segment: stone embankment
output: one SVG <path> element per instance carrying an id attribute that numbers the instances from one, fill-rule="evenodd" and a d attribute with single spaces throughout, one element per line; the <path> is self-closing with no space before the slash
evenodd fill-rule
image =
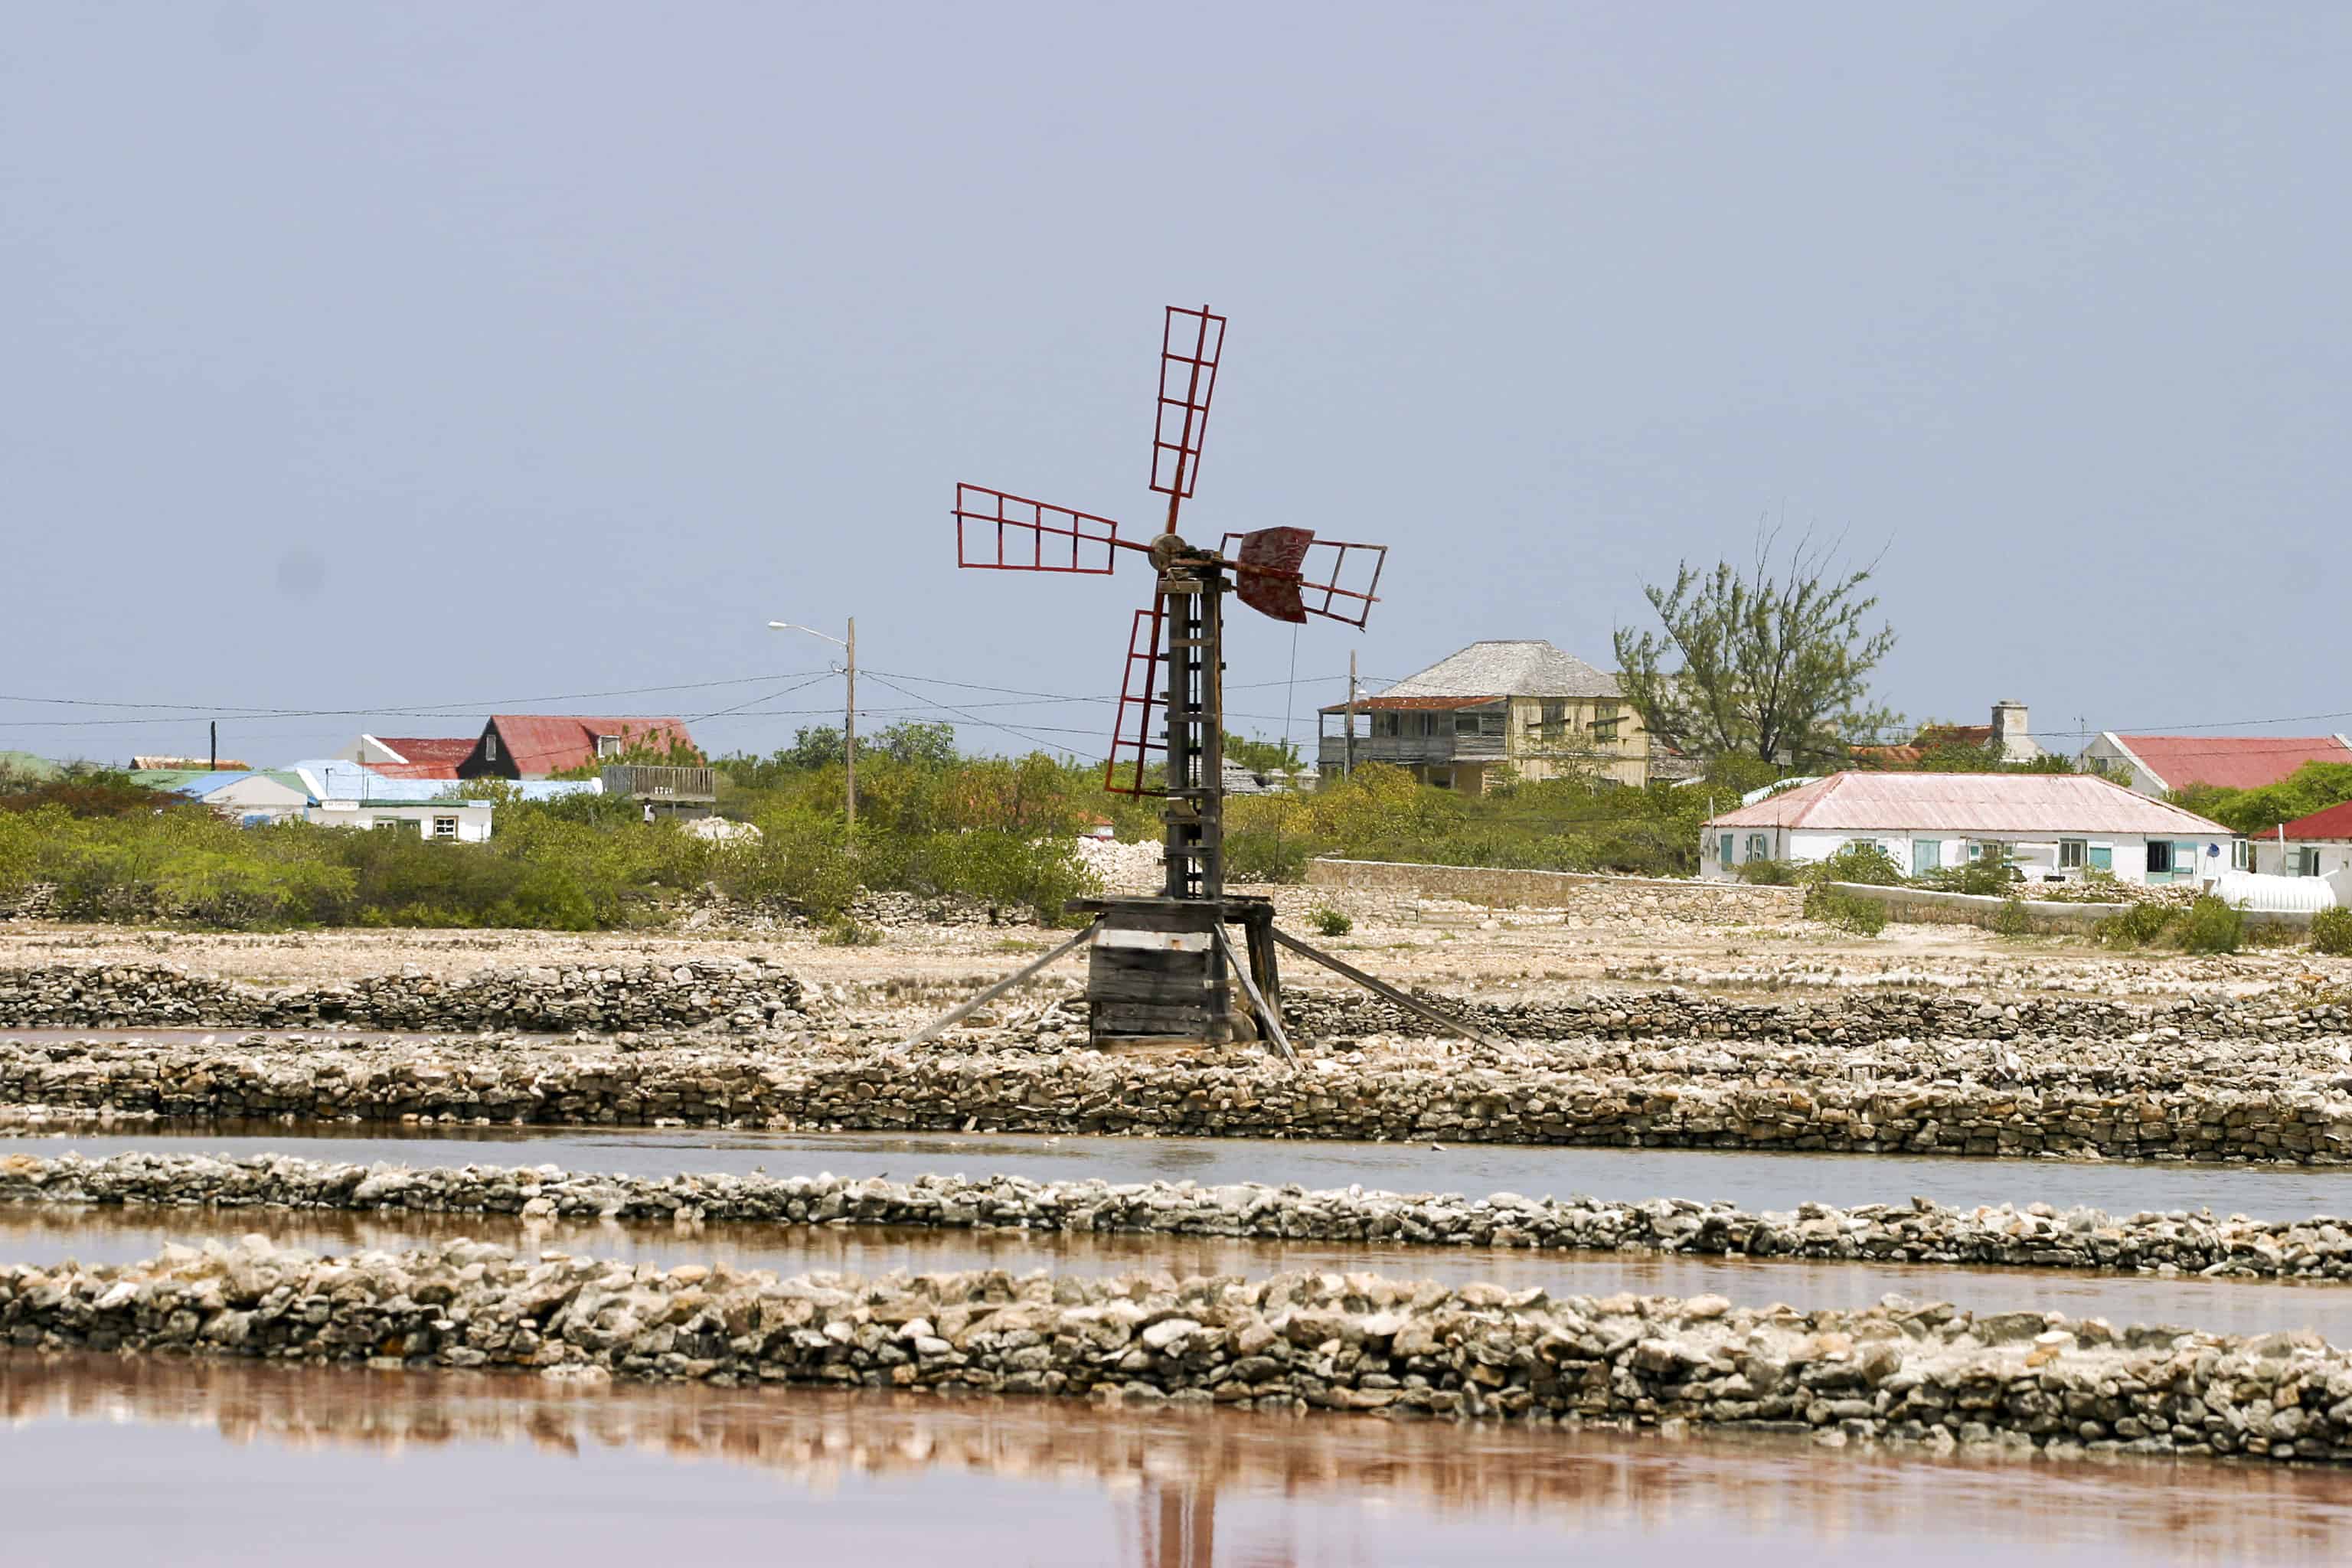
<path id="1" fill-rule="evenodd" d="M 2333 1000 L 2195 998 L 2143 1005 L 2042 995 L 2013 1003 L 1897 992 L 1752 1003 L 1672 989 L 1595 994 L 1571 999 L 1469 1004 L 1444 996 L 1423 997 L 1479 1028 L 1517 1040 L 1717 1038 L 1747 1042 L 1864 1044 L 1924 1037 L 2140 1041 L 2165 1038 L 2275 1040 L 2352 1033 L 2352 1004 Z M 1285 996 L 1285 1012 L 1302 1035 L 1330 1038 L 1381 1034 L 1425 1035 L 1430 1028 L 1402 1009 L 1360 992 L 1297 992 Z"/>
<path id="2" fill-rule="evenodd" d="M 2240 1071 L 2221 1058 L 2202 1078 L 2103 1087 L 2131 1068 L 2070 1070 L 2062 1057 L 2042 1059 L 2033 1082 L 1922 1076 L 1825 1051 L 1768 1056 L 1710 1079 L 1684 1068 L 1628 1073 L 1566 1067 L 1544 1047 L 1475 1056 L 1428 1043 L 1309 1058 L 1296 1071 L 1259 1056 L 1121 1056 L 1085 1050 L 905 1052 L 856 1041 L 808 1042 L 789 1049 L 679 1040 L 612 1049 L 510 1039 L 362 1042 L 248 1039 L 215 1045 L 0 1042 L 0 1105 L 70 1114 L 395 1121 L 413 1119 L 604 1125 L 706 1125 L 1392 1140 L 1958 1154 L 2140 1157 L 2338 1163 L 2352 1156 L 2352 1096 L 2338 1079 L 2309 1076 L 2260 1054 Z"/>
<path id="3" fill-rule="evenodd" d="M 2038 1448 L 2055 1458 L 2090 1450 L 2352 1461 L 2352 1354 L 2303 1332 L 2242 1338 L 2021 1311 L 1984 1316 L 1895 1297 L 1862 1312 L 1735 1308 L 1722 1298 L 1552 1297 L 1543 1290 L 1394 1281 L 1374 1276 L 1014 1278 L 999 1269 L 863 1280 L 832 1274 L 792 1279 L 692 1264 L 667 1269 L 459 1242 L 403 1253 L 325 1258 L 251 1237 L 236 1247 L 173 1247 L 134 1265 L 0 1268 L 0 1338 L 19 1348 L 199 1354 L 422 1367 L 532 1370 L 548 1378 L 803 1384 L 1550 1421 L 1726 1426 L 1813 1433 L 1818 1439 Z"/>
<path id="4" fill-rule="evenodd" d="M 742 1030 L 801 1023 L 802 988 L 793 977 L 756 958 L 660 964 L 497 968 L 449 981 L 413 971 L 331 984 L 260 988 L 159 964 L 70 965 L 0 969 L 0 1027 L 175 1026 L 301 1029 L 334 1025 L 369 1030 L 411 1032 L 499 1030 L 563 1032 L 690 1028 L 716 1023 Z"/>
<path id="5" fill-rule="evenodd" d="M 2187 1211 L 2113 1216 L 2094 1208 L 2002 1205 L 1959 1209 L 1916 1198 L 1908 1205 L 1802 1206 L 1792 1212 L 1748 1212 L 1729 1204 L 1668 1198 L 1626 1203 L 1586 1196 L 1533 1199 L 1507 1192 L 1484 1198 L 1242 1184 L 1211 1186 L 925 1175 L 908 1183 L 831 1177 L 710 1174 L 653 1178 L 535 1168 L 366 1166 L 274 1154 L 240 1159 L 134 1152 L 103 1158 L 0 1156 L 0 1203 L 480 1214 L 538 1219 L 742 1222 L 1118 1233 L 1440 1247 L 1625 1252 L 2200 1274 L 2219 1278 L 2352 1280 L 2352 1223 L 2326 1216 L 2273 1222 Z"/>

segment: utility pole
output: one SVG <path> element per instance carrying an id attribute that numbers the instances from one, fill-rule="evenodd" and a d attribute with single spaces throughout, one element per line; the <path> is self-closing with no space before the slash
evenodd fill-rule
<path id="1" fill-rule="evenodd" d="M 846 687 L 845 721 L 845 826 L 847 836 L 854 840 L 856 813 L 856 751 L 857 742 L 856 721 L 856 625 L 854 616 L 849 616 L 846 623 L 845 655 Z"/>
<path id="2" fill-rule="evenodd" d="M 812 626 L 771 620 L 770 629 L 802 631 L 845 647 L 846 689 L 845 721 L 845 830 L 854 837 L 856 810 L 856 625 L 854 616 L 847 618 L 846 638 L 837 637 Z"/>
<path id="3" fill-rule="evenodd" d="M 218 771 L 217 721 L 208 721 L 209 748 L 208 771 Z"/>
<path id="4" fill-rule="evenodd" d="M 1358 689 L 1358 653 L 1351 648 L 1349 658 L 1349 692 L 1343 752 L 1343 780 L 1351 777 L 1355 749 Z"/>

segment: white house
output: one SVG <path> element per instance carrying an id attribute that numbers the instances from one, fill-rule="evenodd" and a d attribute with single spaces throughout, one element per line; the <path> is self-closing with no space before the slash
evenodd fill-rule
<path id="1" fill-rule="evenodd" d="M 425 802 L 363 801 L 349 798 L 331 798 L 321 801 L 304 814 L 306 820 L 321 825 L 407 832 L 427 839 L 446 842 L 486 842 L 491 837 L 494 808 L 490 801 L 446 800 Z"/>
<path id="2" fill-rule="evenodd" d="M 2352 874 L 2352 802 L 2330 807 L 2249 837 L 2253 870 L 2265 874 L 2328 879 L 2340 872 Z"/>
<path id="3" fill-rule="evenodd" d="M 2128 780 L 2131 788 L 2145 795 L 2157 795 L 2201 784 L 2238 789 L 2260 788 L 2284 779 L 2310 762 L 2352 763 L 2352 742 L 2340 734 L 2307 737 L 2121 734 L 2105 731 L 2082 752 L 2082 760 Z"/>
<path id="4" fill-rule="evenodd" d="M 1708 821 L 1704 830 L 1702 877 L 1734 880 L 1739 866 L 1750 860 L 1819 861 L 1856 842 L 1875 843 L 1908 875 L 1963 865 L 1990 851 L 2008 857 L 2028 880 L 2078 880 L 2093 870 L 2111 873 L 2122 881 L 2154 883 L 2210 879 L 2234 865 L 2242 853 L 2240 836 L 2216 823 L 2092 774 L 1859 773 L 1839 773 L 1748 804 Z"/>

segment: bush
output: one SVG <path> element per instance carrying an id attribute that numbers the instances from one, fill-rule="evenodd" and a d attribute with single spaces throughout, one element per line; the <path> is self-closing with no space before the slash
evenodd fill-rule
<path id="1" fill-rule="evenodd" d="M 2005 899 L 1996 910 L 1990 926 L 1996 934 L 2006 937 L 2017 937 L 2030 934 L 2032 928 L 2031 920 L 2021 900 L 2013 896 Z"/>
<path id="2" fill-rule="evenodd" d="M 1309 918 L 1314 929 L 1324 937 L 1340 937 L 1352 931 L 1352 918 L 1341 911 L 1325 906 L 1314 910 Z"/>
<path id="3" fill-rule="evenodd" d="M 877 946 L 883 940 L 883 932 L 877 928 L 863 924 L 848 918 L 842 918 L 826 926 L 818 938 L 824 945 L 852 947 Z"/>
<path id="4" fill-rule="evenodd" d="M 1874 899 L 1817 883 L 1807 893 L 1803 911 L 1805 918 L 1821 921 L 1859 935 L 1874 936 L 1884 930 L 1888 919 L 1885 907 Z"/>
<path id="5" fill-rule="evenodd" d="M 1738 880 L 1753 885 L 1792 886 L 1801 879 L 1798 867 L 1791 862 L 1770 859 L 1756 859 L 1742 863 L 1738 868 Z"/>
<path id="6" fill-rule="evenodd" d="M 2146 945 L 2161 936 L 2173 919 L 2173 911 L 2164 906 L 2153 903 L 2134 903 L 2121 913 L 2103 921 L 2095 929 L 2094 937 L 2103 944 L 2113 947 L 2137 947 Z"/>
<path id="7" fill-rule="evenodd" d="M 2339 908 L 2326 909 L 2315 913 L 2310 927 L 2311 946 L 2318 952 L 2333 956 L 2352 956 L 2352 909 Z"/>
<path id="8" fill-rule="evenodd" d="M 1813 879 L 1818 882 L 1841 882 L 1879 886 L 1897 886 L 1906 880 L 1897 864 L 1874 842 L 1850 843 L 1810 868 Z"/>
<path id="9" fill-rule="evenodd" d="M 2235 953 L 2243 941 L 2244 922 L 2242 911 L 2221 898 L 2209 894 L 2198 897 L 2189 910 L 2181 930 L 2181 942 L 2185 951 L 2193 953 Z"/>

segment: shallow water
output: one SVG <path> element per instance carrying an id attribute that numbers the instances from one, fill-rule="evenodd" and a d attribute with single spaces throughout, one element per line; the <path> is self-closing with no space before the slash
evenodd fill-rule
<path id="1" fill-rule="evenodd" d="M 1120 1411 L 1074 1402 L 681 1387 L 561 1391 L 535 1379 L 0 1352 L 0 1507 L 12 1562 L 268 1565 L 679 1562 L 1239 1568 L 1614 1563 L 1776 1565 L 2123 1565 L 2326 1563 L 2352 1552 L 2352 1485 L 2339 1473 L 2253 1463 L 1941 1459 L 1895 1451 L 1822 1450 L 1801 1440 L 1715 1435 L 1689 1437 L 1213 1411 Z"/>
<path id="2" fill-rule="evenodd" d="M 0 1205 L 0 1262 L 126 1263 L 153 1257 L 163 1246 L 255 1234 L 322 1253 L 400 1249 L 457 1237 L 664 1266 L 718 1261 L 788 1275 L 828 1269 L 870 1278 L 896 1269 L 935 1272 L 994 1268 L 1014 1272 L 1235 1274 L 1257 1279 L 1283 1270 L 1377 1272 L 1391 1278 L 1543 1287 L 1557 1295 L 1721 1295 L 1739 1305 L 1863 1309 L 1893 1292 L 1983 1311 L 2042 1310 L 2120 1323 L 2157 1321 L 2240 1334 L 2311 1328 L 2334 1343 L 2352 1345 L 2352 1285 L 2090 1274 L 2062 1270 L 1358 1245 L 1118 1234 L 714 1223 L 680 1226 L 611 1221 L 525 1225 L 511 1216 L 225 1208 Z"/>
<path id="3" fill-rule="evenodd" d="M 912 1176 L 927 1173 L 1139 1182 L 1258 1183 L 1485 1194 L 1505 1190 L 1536 1197 L 1588 1194 L 1622 1201 L 1675 1195 L 1783 1211 L 1808 1201 L 1841 1205 L 1907 1202 L 1915 1194 L 1953 1206 L 2034 1202 L 2093 1205 L 2114 1213 L 2200 1208 L 2279 1219 L 2352 1213 L 2352 1167 L 2296 1167 L 1848 1154 L 1342 1142 L 1303 1140 L 1185 1139 L 976 1133 L 787 1132 L 743 1130 L 244 1123 L 58 1124 L 35 1137 L 27 1152 L 99 1155 L 137 1149 L 300 1154 L 308 1158 L 416 1165 L 556 1163 L 569 1170 L 655 1176 L 712 1172 Z"/>

